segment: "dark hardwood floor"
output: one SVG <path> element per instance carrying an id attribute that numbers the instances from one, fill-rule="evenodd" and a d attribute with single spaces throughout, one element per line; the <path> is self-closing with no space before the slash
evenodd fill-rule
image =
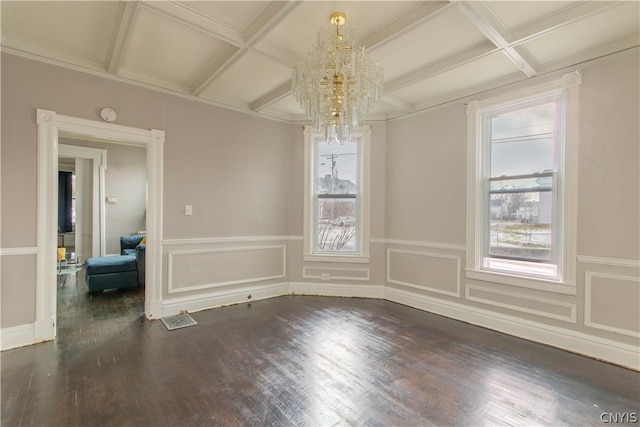
<path id="1" fill-rule="evenodd" d="M 58 338 L 54 341 L 1 353 L 1 413 L 3 426 L 105 426 L 314 426 L 355 425 L 359 426 L 602 425 L 611 420 L 610 414 L 628 414 L 627 422 L 640 412 L 640 373 L 381 300 L 296 296 L 282 297 L 191 314 L 199 325 L 168 332 L 161 322 L 143 320 L 143 290 L 111 292 L 89 299 L 84 283 L 69 278 L 59 288 Z"/>

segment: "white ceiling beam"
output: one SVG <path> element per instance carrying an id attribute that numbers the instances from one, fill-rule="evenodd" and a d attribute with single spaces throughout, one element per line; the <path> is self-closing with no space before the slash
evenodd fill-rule
<path id="1" fill-rule="evenodd" d="M 493 13 L 484 1 L 466 2 L 455 0 L 458 10 L 486 37 L 497 47 L 505 53 L 527 77 L 535 77 L 538 73 L 536 70 L 537 63 L 533 62 L 532 57 L 526 53 L 525 49 L 521 47 L 513 47 L 509 42 L 509 35 L 507 30 L 497 17 Z"/>
<path id="2" fill-rule="evenodd" d="M 162 15 L 168 18 L 216 38 L 230 44 L 240 47 L 244 47 L 245 42 L 245 37 L 243 33 L 225 24 L 188 7 L 188 4 L 177 1 L 146 1 L 139 3 L 141 7 Z"/>
<path id="3" fill-rule="evenodd" d="M 138 1 L 128 1 L 120 3 L 116 23 L 114 27 L 114 34 L 112 38 L 112 43 L 110 47 L 107 64 L 107 72 L 111 74 L 116 74 L 120 66 L 128 41 L 137 8 Z"/>
<path id="4" fill-rule="evenodd" d="M 192 94 L 198 96 L 225 70 L 227 69 L 237 61 L 255 44 L 267 33 L 273 29 L 278 24 L 298 5 L 298 2 L 290 1 L 285 2 L 277 1 L 270 3 L 266 10 L 252 23 L 243 36 L 244 42 L 240 48 L 232 52 L 228 48 L 222 56 L 213 59 L 210 66 L 198 77 L 192 86 L 193 90 Z"/>
<path id="5" fill-rule="evenodd" d="M 290 95 L 292 91 L 290 80 L 285 82 L 277 87 L 250 104 L 250 109 L 255 112 L 257 112 L 282 99 Z"/>
<path id="6" fill-rule="evenodd" d="M 210 63 L 195 79 L 191 86 L 191 94 L 195 96 L 199 96 L 213 80 L 225 70 L 243 53 L 244 50 L 230 44 L 221 55 L 213 59 Z"/>
<path id="7" fill-rule="evenodd" d="M 245 32 L 245 44 L 248 46 L 252 46 L 261 38 L 270 31 L 277 25 L 281 23 L 287 15 L 291 13 L 293 9 L 299 5 L 300 1 L 272 1 L 269 5 L 249 27 Z"/>

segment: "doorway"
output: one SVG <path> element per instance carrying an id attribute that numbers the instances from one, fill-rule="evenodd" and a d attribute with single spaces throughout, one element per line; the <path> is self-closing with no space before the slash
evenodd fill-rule
<path id="1" fill-rule="evenodd" d="M 56 308 L 57 228 L 57 177 L 59 148 L 58 137 L 78 138 L 136 145 L 146 148 L 148 190 L 146 204 L 146 229 L 147 235 L 146 258 L 146 284 L 144 294 L 144 315 L 149 319 L 162 317 L 162 261 L 161 250 L 162 228 L 162 180 L 164 131 L 154 129 L 148 130 L 61 115 L 54 111 L 37 109 L 38 137 L 38 179 L 37 242 L 39 250 L 37 255 L 36 306 L 36 318 L 34 324 L 34 338 L 36 342 L 54 339 L 56 335 Z"/>

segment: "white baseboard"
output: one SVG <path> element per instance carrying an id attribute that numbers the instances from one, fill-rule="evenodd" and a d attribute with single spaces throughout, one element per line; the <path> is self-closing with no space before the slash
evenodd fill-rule
<path id="1" fill-rule="evenodd" d="M 163 316 L 175 315 L 179 313 L 183 310 L 190 312 L 195 312 L 218 307 L 270 298 L 289 294 L 289 286 L 287 282 L 273 284 L 252 286 L 247 286 L 240 288 L 236 288 L 230 291 L 226 290 L 215 291 L 204 294 L 167 299 L 163 300 Z"/>
<path id="2" fill-rule="evenodd" d="M 163 300 L 161 310 L 163 316 L 178 314 L 183 310 L 194 312 L 229 305 L 264 299 L 291 294 L 384 299 L 447 317 L 498 331 L 535 342 L 541 343 L 640 371 L 640 349 L 634 346 L 603 338 L 567 329 L 502 314 L 454 302 L 429 297 L 412 292 L 379 285 L 300 282 L 283 282 L 273 284 L 250 286 L 228 290 L 222 290 L 201 294 Z M 33 344 L 35 340 L 36 324 L 26 324 L 2 329 L 0 347 L 2 351 Z M 160 307 L 156 307 L 153 313 L 157 313 Z"/>
<path id="3" fill-rule="evenodd" d="M 640 349 L 634 346 L 558 327 L 531 321 L 453 302 L 436 299 L 408 291 L 384 287 L 384 299 L 429 312 L 494 330 L 525 339 L 619 365 L 640 371 Z"/>
<path id="4" fill-rule="evenodd" d="M 376 285 L 350 284 L 329 283 L 323 282 L 318 283 L 302 282 L 289 282 L 290 293 L 301 295 L 333 296 L 340 297 L 355 297 L 381 299 L 383 298 L 383 286 Z"/>
<path id="5" fill-rule="evenodd" d="M 32 323 L 5 328 L 2 328 L 0 332 L 1 336 L 0 350 L 3 351 L 25 346 L 34 344 L 35 328 L 34 324 Z"/>

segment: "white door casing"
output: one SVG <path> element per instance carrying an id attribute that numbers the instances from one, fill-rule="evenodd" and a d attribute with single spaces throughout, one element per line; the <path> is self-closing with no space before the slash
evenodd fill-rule
<path id="1" fill-rule="evenodd" d="M 82 138 L 134 144 L 146 147 L 148 190 L 146 225 L 147 229 L 146 263 L 145 316 L 150 319 L 162 317 L 162 262 L 161 251 L 162 229 L 162 192 L 164 131 L 154 129 L 148 130 L 62 115 L 50 110 L 37 109 L 36 118 L 38 129 L 37 226 L 36 313 L 34 325 L 34 342 L 54 339 L 56 332 L 56 264 L 57 230 L 57 199 L 58 137 Z"/>

